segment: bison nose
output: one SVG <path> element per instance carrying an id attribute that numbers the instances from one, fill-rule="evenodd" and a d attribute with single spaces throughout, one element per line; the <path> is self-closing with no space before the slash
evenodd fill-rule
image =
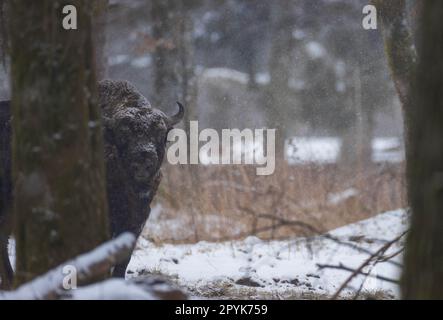
<path id="1" fill-rule="evenodd" d="M 134 162 L 134 160 L 138 162 L 155 161 L 157 157 L 156 152 L 150 148 L 137 148 L 131 152 L 131 158 Z"/>
<path id="2" fill-rule="evenodd" d="M 152 171 L 150 165 L 149 167 L 149 163 L 133 163 L 132 165 L 134 177 L 136 180 L 137 181 L 143 182 L 149 179 Z"/>
<path id="3" fill-rule="evenodd" d="M 154 150 L 145 148 L 141 148 L 133 151 L 131 155 L 131 165 L 135 179 L 140 182 L 145 182 L 150 179 L 151 175 L 156 171 L 157 162 L 157 156 Z"/>
<path id="4" fill-rule="evenodd" d="M 147 150 L 141 150 L 139 153 L 139 157 L 142 159 L 148 159 L 150 155 L 150 152 Z"/>
<path id="5" fill-rule="evenodd" d="M 149 150 L 141 150 L 139 153 L 138 158 L 140 161 L 149 165 L 151 165 L 157 162 L 157 154 L 155 151 Z"/>

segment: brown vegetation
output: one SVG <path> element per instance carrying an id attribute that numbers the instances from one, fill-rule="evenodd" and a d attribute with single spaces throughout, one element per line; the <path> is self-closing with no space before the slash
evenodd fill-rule
<path id="1" fill-rule="evenodd" d="M 292 166 L 283 163 L 272 176 L 256 176 L 254 166 L 200 166 L 192 168 L 188 166 L 165 166 L 164 177 L 156 199 L 157 204 L 161 205 L 161 213 L 158 218 L 153 217 L 143 235 L 157 242 L 190 243 L 200 241 L 218 241 L 238 239 L 251 235 L 264 239 L 281 239 L 296 236 L 310 236 L 370 217 L 382 212 L 405 207 L 405 202 L 403 165 L 397 164 L 374 165 L 361 172 L 351 174 L 333 165 L 314 165 Z"/>

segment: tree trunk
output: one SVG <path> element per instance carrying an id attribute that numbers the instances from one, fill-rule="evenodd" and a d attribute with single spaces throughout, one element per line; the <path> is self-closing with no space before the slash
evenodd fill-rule
<path id="1" fill-rule="evenodd" d="M 364 172 L 372 162 L 372 149 L 373 127 L 373 112 L 374 108 L 371 104 L 368 98 L 364 96 L 363 91 L 367 88 L 365 85 L 360 66 L 358 65 L 354 82 L 358 84 L 357 94 L 359 103 L 356 104 L 357 110 L 357 137 L 358 141 L 357 145 L 357 149 L 359 172 Z"/>
<path id="2" fill-rule="evenodd" d="M 193 26 L 191 14 L 191 8 L 196 5 L 199 1 L 191 0 L 153 0 L 151 3 L 151 18 L 153 22 L 153 36 L 157 44 L 153 53 L 154 59 L 154 86 L 155 94 L 153 97 L 154 106 L 161 108 L 170 113 L 174 111 L 170 109 L 175 106 L 176 101 L 182 102 L 185 106 L 186 110 L 184 120 L 184 128 L 187 133 L 189 139 L 190 125 L 190 120 L 197 120 L 196 114 L 197 80 L 195 74 L 195 70 L 192 33 L 193 31 Z"/>
<path id="3" fill-rule="evenodd" d="M 293 31 L 293 24 L 292 5 L 290 1 L 280 0 L 275 3 L 272 21 L 272 37 L 271 50 L 269 64 L 270 82 L 265 94 L 265 109 L 269 129 L 276 129 L 276 156 L 281 159 L 284 159 L 286 132 L 286 116 L 289 110 L 292 106 L 291 96 L 289 87 L 290 71 L 290 67 L 292 55 L 292 50 L 294 42 L 292 33 Z"/>
<path id="4" fill-rule="evenodd" d="M 412 107 L 410 100 L 411 83 L 415 73 L 416 63 L 417 56 L 411 31 L 408 27 L 406 9 L 406 0 L 374 0 L 373 3 L 377 6 L 382 26 L 382 33 L 384 40 L 387 58 L 393 80 L 400 100 L 402 105 L 403 113 L 405 136 L 405 149 L 407 154 L 409 153 L 408 138 L 409 123 L 414 120 L 412 114 Z"/>
<path id="5" fill-rule="evenodd" d="M 0 0 L 0 61 L 4 68 L 6 65 L 6 55 L 8 43 L 8 39 L 7 24 L 6 20 L 7 16 L 6 7 L 6 1 L 4 0 Z"/>
<path id="6" fill-rule="evenodd" d="M 348 121 L 344 127 L 343 125 L 342 144 L 340 154 L 340 166 L 349 174 L 355 175 L 356 168 L 358 161 L 359 131 L 359 127 L 360 121 L 359 112 L 362 108 L 360 72 L 357 66 L 353 71 L 352 76 L 353 90 L 349 90 L 348 96 L 346 100 L 349 116 Z"/>
<path id="7" fill-rule="evenodd" d="M 98 80 L 102 80 L 107 78 L 107 58 L 106 53 L 107 31 L 108 6 L 109 0 L 92 0 L 94 6 L 93 33 L 93 38 L 95 45 L 96 76 Z"/>
<path id="8" fill-rule="evenodd" d="M 443 239 L 442 235 L 443 227 L 443 81 L 443 22 L 441 18 L 443 14 L 443 1 L 423 1 L 423 13 L 421 17 L 420 39 L 421 43 L 419 50 L 420 58 L 417 69 L 417 73 L 412 92 L 409 114 L 407 135 L 410 151 L 407 156 L 407 172 L 409 201 L 412 212 L 410 230 L 407 241 L 404 262 L 404 270 L 401 284 L 403 297 L 407 299 L 443 299 Z"/>
<path id="9" fill-rule="evenodd" d="M 156 42 L 155 50 L 153 54 L 154 58 L 154 86 L 155 94 L 153 97 L 154 106 L 164 108 L 171 108 L 175 106 L 175 101 L 180 100 L 186 104 L 188 114 L 195 102 L 194 94 L 195 82 L 192 46 L 192 22 L 189 11 L 191 4 L 183 0 L 178 1 L 172 0 L 153 0 L 151 3 L 151 17 L 153 25 L 153 36 Z"/>
<path id="10" fill-rule="evenodd" d="M 9 103 L 0 101 L 0 277 L 1 281 L 0 285 L 0 289 L 9 289 L 12 285 L 13 272 L 10 263 L 8 253 L 8 243 L 11 226 L 11 206 L 12 202 L 11 169 L 11 139 L 10 108 Z"/>
<path id="11" fill-rule="evenodd" d="M 22 284 L 79 254 L 90 250 L 108 239 L 108 229 L 103 148 L 100 114 L 97 101 L 93 36 L 91 32 L 92 26 L 92 1 L 82 0 L 64 1 L 60 0 L 46 1 L 11 0 L 11 54 L 13 129 L 13 179 L 15 185 L 14 202 L 14 233 L 16 240 L 16 285 Z M 66 30 L 62 28 L 62 7 L 68 4 L 75 5 L 78 15 L 78 30 Z"/>

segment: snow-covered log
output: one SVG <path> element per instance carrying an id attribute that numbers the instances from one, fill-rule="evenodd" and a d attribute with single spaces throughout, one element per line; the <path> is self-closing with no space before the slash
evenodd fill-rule
<path id="1" fill-rule="evenodd" d="M 21 286 L 14 291 L 8 292 L 0 292 L 0 299 L 22 299 L 27 300 L 32 299 L 57 299 L 71 295 L 68 290 L 63 288 L 63 282 L 67 275 L 63 272 L 65 267 L 69 266 L 76 271 L 78 285 L 87 283 L 94 279 L 100 278 L 109 274 L 112 267 L 124 260 L 131 255 L 136 239 L 131 233 L 124 233 L 119 237 L 104 244 L 91 251 L 63 264 L 41 276 Z"/>
<path id="2" fill-rule="evenodd" d="M 83 300 L 182 300 L 187 299 L 186 295 L 179 289 L 168 283 L 160 277 L 147 277 L 145 278 L 132 279 L 126 281 L 120 278 L 116 278 L 112 279 L 75 290 L 71 290 L 63 297 L 64 299 Z"/>

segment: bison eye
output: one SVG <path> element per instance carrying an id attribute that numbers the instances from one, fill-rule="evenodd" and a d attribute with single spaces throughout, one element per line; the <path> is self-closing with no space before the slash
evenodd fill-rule
<path id="1" fill-rule="evenodd" d="M 142 130 L 137 130 L 135 133 L 138 138 L 142 138 L 144 135 L 144 131 Z"/>

